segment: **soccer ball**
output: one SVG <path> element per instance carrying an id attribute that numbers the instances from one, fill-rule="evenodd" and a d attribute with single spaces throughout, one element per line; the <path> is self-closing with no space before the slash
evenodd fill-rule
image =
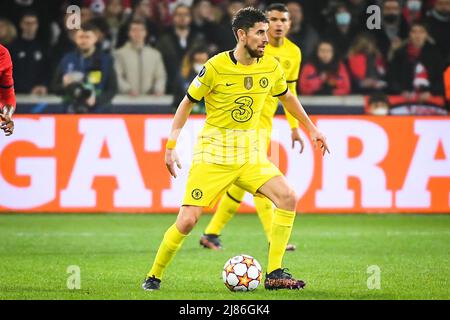
<path id="1" fill-rule="evenodd" d="M 252 291 L 256 289 L 259 285 L 261 281 L 262 277 L 262 271 L 261 266 L 257 260 L 251 256 L 247 255 L 241 254 L 230 259 L 225 263 L 222 274 L 223 280 L 228 289 L 232 291 Z"/>

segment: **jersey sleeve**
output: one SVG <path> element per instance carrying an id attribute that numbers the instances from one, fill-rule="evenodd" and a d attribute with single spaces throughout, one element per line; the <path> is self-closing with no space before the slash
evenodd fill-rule
<path id="1" fill-rule="evenodd" d="M 15 108 L 16 104 L 14 89 L 13 72 L 13 68 L 11 58 L 9 53 L 6 49 L 1 53 L 0 62 L 0 105 L 3 110 L 3 105 L 9 105 Z"/>
<path id="2" fill-rule="evenodd" d="M 275 70 L 274 71 L 274 83 L 271 89 L 271 90 L 270 94 L 274 97 L 278 97 L 284 95 L 288 90 L 288 88 L 285 74 L 279 63 L 277 61 L 277 66 Z"/>
<path id="3" fill-rule="evenodd" d="M 297 86 L 300 69 L 301 62 L 302 60 L 302 56 L 300 48 L 298 48 L 298 50 L 294 56 L 297 58 L 293 61 L 294 65 L 293 66 L 290 70 L 290 74 L 288 76 L 287 82 L 289 90 L 295 96 L 297 96 Z M 291 115 L 286 109 L 284 109 L 285 115 L 288 122 L 291 128 L 291 129 L 298 128 L 299 128 L 299 124 L 298 120 Z"/>
<path id="4" fill-rule="evenodd" d="M 216 77 L 216 72 L 212 64 L 208 61 L 204 66 L 200 72 L 194 79 L 191 83 L 187 91 L 187 96 L 192 102 L 197 103 L 211 91 L 214 86 L 215 81 Z"/>
<path id="5" fill-rule="evenodd" d="M 287 81 L 289 88 L 289 89 L 292 93 L 296 95 L 298 93 L 297 92 L 296 88 L 299 76 L 301 63 L 302 59 L 302 54 L 300 48 L 296 47 L 295 48 L 295 54 L 293 54 L 293 57 L 295 57 L 292 62 L 293 64 L 292 68 L 290 68 L 289 73 L 287 76 Z"/>

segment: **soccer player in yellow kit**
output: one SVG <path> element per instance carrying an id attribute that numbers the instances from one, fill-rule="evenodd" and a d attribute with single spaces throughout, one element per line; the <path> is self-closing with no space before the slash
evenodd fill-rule
<path id="1" fill-rule="evenodd" d="M 270 5 L 266 8 L 266 16 L 269 21 L 269 29 L 268 33 L 269 43 L 265 49 L 265 55 L 270 55 L 276 58 L 279 62 L 286 75 L 288 87 L 291 92 L 296 95 L 296 86 L 298 78 L 301 61 L 301 51 L 297 46 L 285 37 L 290 27 L 290 22 L 288 10 L 284 4 L 275 3 Z M 222 198 L 217 209 L 200 240 L 200 244 L 206 248 L 217 250 L 222 248 L 221 242 L 219 236 L 225 225 L 229 222 L 236 212 L 245 195 L 245 191 L 234 184 Z M 254 203 L 268 241 L 270 242 L 270 235 L 273 213 L 273 203 L 266 197 L 254 196 Z M 266 150 L 270 145 L 270 134 L 272 131 L 272 122 L 278 106 L 278 99 L 269 95 L 266 99 L 265 105 L 260 120 L 259 128 L 268 133 Z M 303 143 L 299 133 L 299 126 L 298 122 L 290 113 L 285 110 L 286 117 L 292 130 L 292 147 L 294 147 L 295 141 L 299 141 L 301 146 L 301 153 L 303 149 Z M 291 244 L 287 244 L 286 250 L 291 251 L 295 250 L 295 246 Z"/>
<path id="2" fill-rule="evenodd" d="M 282 261 L 294 222 L 296 201 L 295 193 L 277 167 L 266 158 L 265 149 L 262 153 L 257 134 L 260 117 L 267 95 L 279 97 L 284 106 L 309 132 L 315 146 L 320 148 L 324 155 L 328 148 L 325 137 L 316 127 L 309 118 L 296 96 L 289 91 L 284 73 L 278 61 L 270 56 L 264 56 L 264 50 L 268 42 L 267 33 L 269 22 L 262 11 L 249 7 L 238 11 L 232 21 L 232 28 L 238 42 L 235 50 L 221 53 L 209 59 L 202 70 L 192 82 L 175 115 L 166 148 L 165 161 L 170 174 L 176 179 L 175 164 L 181 169 L 180 161 L 175 149 L 180 132 L 186 122 L 194 104 L 204 97 L 206 108 L 206 120 L 195 147 L 193 162 L 189 172 L 184 199 L 175 223 L 166 231 L 151 268 L 142 286 L 144 290 L 159 290 L 164 272 L 187 236 L 194 227 L 201 215 L 203 207 L 212 207 L 219 198 L 234 184 L 253 194 L 262 194 L 271 200 L 276 206 L 271 228 L 268 263 L 265 284 L 265 289 L 299 289 L 305 287 L 305 282 L 294 278 L 282 266 Z"/>

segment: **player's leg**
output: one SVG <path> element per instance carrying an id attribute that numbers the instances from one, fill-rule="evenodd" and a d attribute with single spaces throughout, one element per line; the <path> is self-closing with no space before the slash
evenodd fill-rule
<path id="1" fill-rule="evenodd" d="M 273 202 L 265 196 L 256 195 L 254 197 L 254 201 L 257 213 L 260 220 L 269 243 L 270 243 L 270 236 L 274 213 Z M 285 250 L 288 251 L 295 251 L 296 247 L 294 244 L 288 243 Z"/>
<path id="2" fill-rule="evenodd" d="M 206 248 L 209 248 L 215 250 L 219 250 L 222 248 L 221 243 L 219 237 L 223 229 L 227 223 L 231 220 L 238 209 L 243 198 L 245 194 L 244 190 L 233 184 L 227 191 L 220 201 L 218 207 L 211 220 L 206 228 L 204 233 L 200 240 L 200 244 Z"/>
<path id="3" fill-rule="evenodd" d="M 271 200 L 264 196 L 259 195 L 255 195 L 257 196 L 254 196 L 254 202 L 257 214 L 260 220 L 264 230 L 264 232 L 266 236 L 269 243 L 270 243 L 270 235 L 274 212 L 273 203 Z"/>
<path id="4" fill-rule="evenodd" d="M 286 272 L 286 269 L 282 269 L 282 262 L 284 255 L 286 246 L 290 237 L 296 214 L 295 210 L 296 204 L 296 196 L 294 191 L 290 186 L 284 176 L 276 176 L 268 181 L 258 189 L 258 192 L 263 194 L 268 198 L 272 200 L 276 207 L 274 213 L 271 229 L 268 264 L 265 285 L 267 289 L 280 289 L 284 288 L 291 289 L 296 289 L 303 288 L 306 284 L 301 280 L 294 280 L 290 274 Z"/>
<path id="5" fill-rule="evenodd" d="M 162 277 L 165 270 L 174 257 L 176 253 L 182 245 L 186 237 L 196 224 L 202 212 L 202 208 L 195 206 L 182 206 L 180 209 L 176 222 L 167 230 L 159 247 L 153 264 L 142 287 L 146 290 L 158 290 L 159 288 Z"/>
<path id="6" fill-rule="evenodd" d="M 270 243 L 270 237 L 272 224 L 274 213 L 273 202 L 265 196 L 257 195 L 253 197 L 256 211 L 261 222 L 265 233 L 269 243 Z M 271 136 L 271 130 L 267 130 L 261 129 L 259 132 L 261 136 L 259 142 L 264 144 L 259 148 L 262 150 L 268 150 L 271 145 L 270 134 Z M 286 251 L 294 251 L 296 248 L 296 246 L 288 243 L 286 246 Z"/>

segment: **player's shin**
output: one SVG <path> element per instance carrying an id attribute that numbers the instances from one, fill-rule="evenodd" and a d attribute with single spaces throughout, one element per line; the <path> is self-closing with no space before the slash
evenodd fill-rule
<path id="1" fill-rule="evenodd" d="M 260 220 L 269 243 L 270 243 L 270 237 L 273 219 L 274 211 L 273 205 L 272 201 L 265 197 L 258 196 L 254 196 L 254 201 L 257 213 Z"/>
<path id="2" fill-rule="evenodd" d="M 163 273 L 168 265 L 172 260 L 179 248 L 180 248 L 186 237 L 186 235 L 180 232 L 174 223 L 166 232 L 156 255 L 154 263 L 150 271 L 146 277 L 150 277 L 154 276 L 158 279 L 162 278 Z"/>
<path id="3" fill-rule="evenodd" d="M 275 208 L 270 239 L 269 255 L 269 259 L 268 264 L 267 273 L 271 272 L 282 267 L 282 261 L 285 251 L 286 246 L 288 243 L 291 233 L 296 214 L 295 211 L 291 211 Z"/>
<path id="4" fill-rule="evenodd" d="M 243 198 L 245 193 L 245 191 L 237 186 L 233 185 L 222 198 L 215 213 L 214 214 L 204 233 L 207 234 L 220 235 L 223 229 L 227 223 L 231 220 L 238 209 Z"/>

